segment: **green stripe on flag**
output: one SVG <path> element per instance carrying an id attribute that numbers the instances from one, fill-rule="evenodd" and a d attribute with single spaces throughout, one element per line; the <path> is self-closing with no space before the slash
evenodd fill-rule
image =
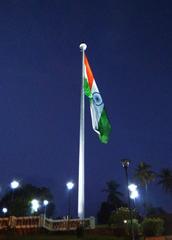
<path id="1" fill-rule="evenodd" d="M 102 143 L 108 143 L 109 139 L 109 135 L 111 131 L 111 126 L 108 119 L 105 109 L 103 109 L 98 125 L 98 129 L 99 127 L 98 131 L 100 132 L 99 138 Z"/>
<path id="2" fill-rule="evenodd" d="M 84 91 L 86 96 L 90 98 L 92 98 L 92 94 L 90 88 L 90 87 L 86 78 L 84 80 Z"/>

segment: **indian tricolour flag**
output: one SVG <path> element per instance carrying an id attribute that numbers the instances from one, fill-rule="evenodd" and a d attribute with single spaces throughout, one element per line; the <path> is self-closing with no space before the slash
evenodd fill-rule
<path id="1" fill-rule="evenodd" d="M 103 101 L 97 86 L 92 72 L 87 58 L 85 54 L 84 57 L 84 87 L 85 95 L 89 97 L 90 101 L 90 108 L 91 112 L 92 124 L 94 130 L 99 136 L 100 141 L 103 143 L 108 143 L 109 137 L 110 131 L 111 133 L 111 128 L 105 109 Z"/>

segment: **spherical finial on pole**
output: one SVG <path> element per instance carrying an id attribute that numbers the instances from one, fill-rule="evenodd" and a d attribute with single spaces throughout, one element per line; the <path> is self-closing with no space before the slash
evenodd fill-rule
<path id="1" fill-rule="evenodd" d="M 85 43 L 81 43 L 79 46 L 82 51 L 85 51 L 87 47 L 87 45 Z"/>

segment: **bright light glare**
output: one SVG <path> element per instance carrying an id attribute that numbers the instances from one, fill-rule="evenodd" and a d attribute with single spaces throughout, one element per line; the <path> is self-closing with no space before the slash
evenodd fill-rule
<path id="1" fill-rule="evenodd" d="M 72 182 L 68 182 L 66 185 L 66 186 L 68 189 L 69 190 L 73 189 L 74 185 L 74 183 Z"/>
<path id="2" fill-rule="evenodd" d="M 37 199 L 33 199 L 31 202 L 31 208 L 32 212 L 37 212 L 40 207 L 40 204 L 38 200 Z"/>
<path id="3" fill-rule="evenodd" d="M 128 187 L 128 188 L 131 192 L 136 191 L 137 187 L 138 186 L 134 184 L 130 184 Z"/>
<path id="4" fill-rule="evenodd" d="M 19 187 L 19 182 L 15 180 L 13 180 L 10 185 L 12 189 L 15 189 Z"/>
<path id="5" fill-rule="evenodd" d="M 125 225 L 127 222 L 127 220 L 124 220 Z"/>
<path id="6" fill-rule="evenodd" d="M 48 200 L 44 200 L 43 203 L 44 206 L 46 206 L 50 203 L 49 202 Z"/>
<path id="7" fill-rule="evenodd" d="M 130 194 L 130 198 L 133 199 L 140 197 L 139 196 L 138 191 L 136 189 L 134 192 L 133 190 Z"/>
<path id="8" fill-rule="evenodd" d="M 2 211 L 4 214 L 8 212 L 8 209 L 4 207 L 3 209 L 2 207 Z"/>

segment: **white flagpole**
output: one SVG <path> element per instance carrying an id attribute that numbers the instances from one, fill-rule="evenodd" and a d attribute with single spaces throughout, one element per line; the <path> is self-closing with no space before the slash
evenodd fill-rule
<path id="1" fill-rule="evenodd" d="M 85 181 L 84 172 L 85 174 L 84 165 L 85 139 L 84 135 L 85 131 L 85 105 L 84 86 L 84 56 L 87 45 L 84 43 L 83 43 L 79 46 L 82 52 L 82 77 L 81 96 L 80 115 L 80 132 L 79 151 L 79 168 L 78 187 L 78 216 L 80 219 L 84 219 L 85 215 L 84 210 L 85 201 L 84 190 L 84 179 Z"/>

